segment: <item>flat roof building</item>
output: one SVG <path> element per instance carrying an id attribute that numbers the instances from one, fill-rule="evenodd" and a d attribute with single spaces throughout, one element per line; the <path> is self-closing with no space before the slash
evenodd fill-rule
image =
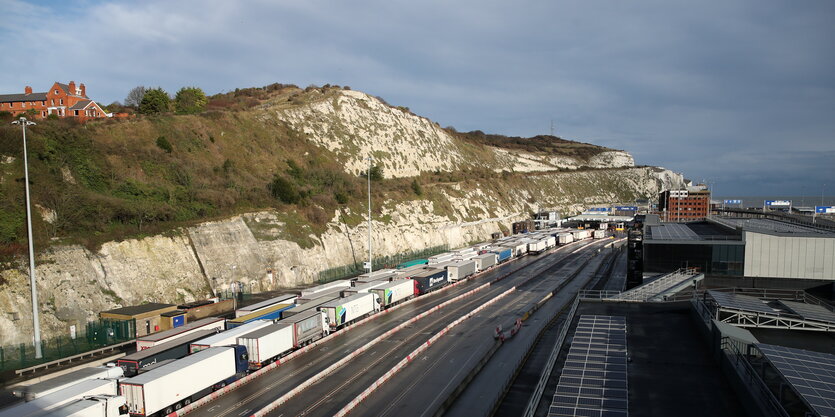
<path id="1" fill-rule="evenodd" d="M 164 331 L 161 317 L 163 313 L 171 312 L 177 309 L 177 306 L 169 304 L 153 303 L 125 307 L 99 312 L 100 318 L 114 320 L 136 320 L 136 338 L 162 330 Z"/>

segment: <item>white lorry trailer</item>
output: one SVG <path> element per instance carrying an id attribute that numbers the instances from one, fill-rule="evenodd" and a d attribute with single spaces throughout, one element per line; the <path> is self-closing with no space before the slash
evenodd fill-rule
<path id="1" fill-rule="evenodd" d="M 236 344 L 238 337 L 267 326 L 275 322 L 272 320 L 258 320 L 244 324 L 191 343 L 189 350 L 191 354 L 211 347 L 224 346 Z"/>
<path id="2" fill-rule="evenodd" d="M 45 417 L 117 417 L 128 414 L 125 397 L 121 396 L 99 395 L 84 398 L 55 409 L 44 416 Z"/>
<path id="3" fill-rule="evenodd" d="M 214 317 L 208 317 L 176 328 L 157 333 L 152 334 L 137 338 L 136 347 L 137 351 L 145 349 L 186 336 L 193 333 L 203 330 L 208 330 L 215 329 L 222 332 L 225 328 L 225 319 Z"/>
<path id="4" fill-rule="evenodd" d="M 414 281 L 407 279 L 396 279 L 386 283 L 382 286 L 377 286 L 370 289 L 369 292 L 374 293 L 380 301 L 380 308 L 386 308 L 401 301 L 408 299 L 414 296 Z"/>
<path id="5" fill-rule="evenodd" d="M 37 383 L 26 386 L 18 386 L 12 389 L 12 393 L 17 396 L 29 401 L 57 391 L 86 380 L 97 379 L 120 378 L 124 376 L 124 370 L 120 367 L 97 366 L 99 367 L 87 367 Z"/>
<path id="6" fill-rule="evenodd" d="M 371 293 L 361 293 L 345 298 L 337 299 L 321 305 L 318 309 L 325 313 L 329 325 L 331 329 L 338 329 L 359 319 L 369 314 L 379 311 L 378 295 Z"/>
<path id="7" fill-rule="evenodd" d="M 125 397 L 130 414 L 140 416 L 153 416 L 162 411 L 162 415 L 166 415 L 210 393 L 213 389 L 221 387 L 236 380 L 245 375 L 249 367 L 247 351 L 243 345 L 209 348 L 132 378 L 120 381 L 120 394 Z"/>
<path id="8" fill-rule="evenodd" d="M 0 411 L 0 417 L 22 417 L 39 416 L 44 414 L 48 411 L 54 410 L 65 405 L 83 398 L 87 396 L 102 395 L 117 395 L 117 379 L 91 379 L 85 380 L 28 402 L 7 408 Z"/>
<path id="9" fill-rule="evenodd" d="M 459 261 L 451 263 L 446 266 L 449 282 L 455 282 L 465 278 L 475 273 L 476 271 L 476 264 L 474 260 L 468 260 L 466 261 Z"/>

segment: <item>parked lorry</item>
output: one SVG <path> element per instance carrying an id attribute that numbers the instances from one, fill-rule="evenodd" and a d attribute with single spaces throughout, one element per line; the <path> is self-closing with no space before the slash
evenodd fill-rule
<path id="1" fill-rule="evenodd" d="M 545 239 L 530 239 L 527 243 L 527 251 L 531 253 L 539 254 L 547 249 L 546 243 L 547 243 Z"/>
<path id="2" fill-rule="evenodd" d="M 86 380 L 96 379 L 121 378 L 124 374 L 123 369 L 118 367 L 108 366 L 99 366 L 82 368 L 41 382 L 26 386 L 17 386 L 12 389 L 12 394 L 27 401 L 31 401 L 57 391 Z"/>
<path id="3" fill-rule="evenodd" d="M 114 395 L 96 395 L 77 400 L 66 405 L 56 408 L 43 417 L 116 417 L 129 414 L 124 396 Z"/>
<path id="4" fill-rule="evenodd" d="M 239 336 L 243 335 L 267 326 L 273 323 L 273 320 L 257 320 L 216 334 L 200 340 L 195 341 L 190 344 L 190 353 L 192 354 L 208 348 L 235 344 Z"/>
<path id="5" fill-rule="evenodd" d="M 462 279 L 474 274 L 476 271 L 475 261 L 471 260 L 465 261 L 459 261 L 451 263 L 446 267 L 449 282 L 455 282 Z"/>
<path id="6" fill-rule="evenodd" d="M 304 297 L 314 294 L 319 293 L 323 293 L 329 291 L 339 290 L 350 286 L 350 280 L 337 280 L 328 283 L 305 289 L 301 291 L 301 296 Z"/>
<path id="7" fill-rule="evenodd" d="M 428 265 L 432 265 L 451 260 L 453 256 L 453 254 L 448 252 L 432 256 L 428 258 Z"/>
<path id="8" fill-rule="evenodd" d="M 252 312 L 252 313 L 227 321 L 226 325 L 227 329 L 231 329 L 253 322 L 263 320 L 279 320 L 281 317 L 283 312 L 295 306 L 295 304 L 277 304 L 272 306 Z"/>
<path id="9" fill-rule="evenodd" d="M 606 231 L 604 230 L 594 230 L 593 234 L 593 238 L 596 239 L 601 239 L 606 237 Z"/>
<path id="10" fill-rule="evenodd" d="M 172 359 L 179 359 L 185 357 L 190 353 L 189 348 L 191 343 L 205 338 L 217 333 L 216 329 L 210 330 L 202 330 L 168 342 L 157 345 L 153 347 L 136 352 L 117 359 L 116 363 L 119 368 L 124 371 L 124 377 L 130 377 L 135 376 L 143 369 L 165 360 Z"/>
<path id="11" fill-rule="evenodd" d="M 117 395 L 117 379 L 90 379 L 76 383 L 64 388 L 42 396 L 31 401 L 0 410 L 0 417 L 22 417 L 39 416 L 48 411 L 54 410 L 65 405 L 88 396 L 99 395 Z"/>
<path id="12" fill-rule="evenodd" d="M 246 347 L 239 345 L 209 348 L 137 376 L 123 380 L 120 384 L 120 394 L 125 397 L 130 414 L 140 416 L 166 415 L 210 393 L 215 389 L 222 387 L 246 375 L 249 365 Z"/>
<path id="13" fill-rule="evenodd" d="M 340 328 L 379 310 L 379 304 L 377 295 L 372 293 L 361 293 L 345 298 L 341 298 L 322 304 L 318 309 L 325 313 L 328 324 L 332 330 Z"/>
<path id="14" fill-rule="evenodd" d="M 572 233 L 561 233 L 557 235 L 558 241 L 558 245 L 563 245 L 574 242 L 574 237 Z"/>
<path id="15" fill-rule="evenodd" d="M 473 260 L 478 271 L 482 271 L 495 265 L 497 258 L 497 253 L 488 252 L 488 253 L 481 254 L 474 257 Z"/>
<path id="16" fill-rule="evenodd" d="M 311 310 L 312 311 L 303 312 L 281 321 L 285 323 L 292 323 L 294 326 L 294 335 L 293 348 L 299 348 L 322 338 L 328 335 L 330 330 L 326 320 L 325 314 L 319 311 Z"/>
<path id="17" fill-rule="evenodd" d="M 293 349 L 294 329 L 293 323 L 278 322 L 240 336 L 236 339 L 238 344 L 246 347 L 249 357 L 249 368 L 254 370 L 270 363 L 281 356 L 289 352 Z"/>
<path id="18" fill-rule="evenodd" d="M 300 313 L 309 311 L 311 310 L 318 311 L 318 307 L 325 303 L 329 302 L 336 299 L 341 298 L 337 295 L 333 296 L 324 296 L 296 306 L 290 309 L 286 310 L 282 312 L 282 318 L 286 319 Z"/>
<path id="19" fill-rule="evenodd" d="M 341 292 L 341 297 L 348 297 L 356 294 L 363 293 L 368 293 L 371 289 L 379 286 L 383 286 L 388 284 L 388 280 L 383 281 L 379 280 L 373 280 L 375 281 L 355 283 L 355 286 L 346 289 Z"/>
<path id="20" fill-rule="evenodd" d="M 409 278 L 414 282 L 414 291 L 415 295 L 421 295 L 435 290 L 444 286 L 448 283 L 447 271 L 438 269 L 428 268 L 421 272 L 410 276 Z"/>
<path id="21" fill-rule="evenodd" d="M 505 247 L 499 246 L 501 247 L 495 247 L 490 251 L 497 255 L 496 263 L 502 263 L 510 259 L 513 255 L 513 249 Z"/>
<path id="22" fill-rule="evenodd" d="M 237 309 L 235 313 L 236 318 L 247 315 L 260 310 L 279 304 L 295 304 L 297 296 L 292 294 L 287 294 L 269 299 L 261 302 Z"/>
<path id="23" fill-rule="evenodd" d="M 225 318 L 209 317 L 172 329 L 157 333 L 152 334 L 137 338 L 136 347 L 137 351 L 145 349 L 186 336 L 193 333 L 203 330 L 215 329 L 221 332 L 225 327 Z"/>
<path id="24" fill-rule="evenodd" d="M 397 303 L 415 296 L 413 280 L 405 279 L 397 279 L 385 283 L 385 285 L 373 287 L 369 291 L 376 294 L 377 297 L 380 301 L 380 308 L 382 309 L 387 308 Z"/>

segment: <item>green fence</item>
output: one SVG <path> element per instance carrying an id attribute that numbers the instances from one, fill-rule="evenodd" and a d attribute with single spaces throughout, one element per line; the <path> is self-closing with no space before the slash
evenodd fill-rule
<path id="1" fill-rule="evenodd" d="M 0 372 L 8 371 L 25 368 L 75 355 L 130 340 L 135 338 L 135 320 L 101 320 L 87 323 L 84 329 L 79 331 L 74 339 L 68 335 L 46 339 L 41 340 L 42 358 L 36 360 L 34 346 L 30 343 L 6 346 L 0 347 Z"/>
<path id="2" fill-rule="evenodd" d="M 419 251 L 413 251 L 405 252 L 389 256 L 378 257 L 374 259 L 373 268 L 375 270 L 386 268 L 393 268 L 398 265 L 409 260 L 426 258 L 449 250 L 449 246 L 445 244 L 429 248 Z M 364 273 L 363 262 L 357 262 L 357 263 L 346 265 L 325 270 L 319 273 L 319 282 L 323 283 L 355 276 Z"/>

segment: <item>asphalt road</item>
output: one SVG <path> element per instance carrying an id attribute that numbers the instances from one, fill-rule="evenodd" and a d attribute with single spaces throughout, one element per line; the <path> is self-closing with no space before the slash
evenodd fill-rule
<path id="1" fill-rule="evenodd" d="M 504 264 L 472 280 L 452 288 L 421 297 L 416 301 L 362 324 L 353 326 L 346 332 L 339 333 L 314 349 L 288 362 L 241 387 L 194 411 L 189 415 L 224 416 L 245 416 L 261 409 L 355 350 L 408 319 L 435 306 L 520 267 L 536 262 L 540 258 L 527 256 L 510 263 Z M 341 368 L 299 395 L 292 401 L 299 400 L 281 407 L 275 415 L 299 415 L 292 413 L 285 413 L 283 410 L 292 408 L 306 410 L 314 398 L 318 399 L 330 392 L 330 388 L 316 387 L 330 381 L 339 381 Z M 388 344 L 397 343 L 397 338 L 406 339 L 402 330 L 388 341 L 381 342 L 366 354 L 361 356 L 371 358 L 384 356 L 376 353 L 376 349 L 384 349 Z M 440 321 L 434 319 L 437 314 L 433 314 L 416 324 L 429 333 L 434 328 L 431 324 L 440 325 Z M 501 285 L 491 286 L 497 289 L 511 285 L 509 280 L 500 281 Z M 560 248 L 557 253 L 567 252 L 580 245 Z M 482 291 L 475 296 L 466 298 L 472 300 L 477 297 L 483 297 L 491 291 Z M 441 310 L 449 310 L 458 306 L 451 306 Z"/>

